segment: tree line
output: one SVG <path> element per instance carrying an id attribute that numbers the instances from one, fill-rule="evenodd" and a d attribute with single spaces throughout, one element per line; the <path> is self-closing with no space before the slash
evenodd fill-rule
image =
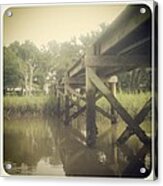
<path id="1" fill-rule="evenodd" d="M 4 95 L 8 89 L 20 87 L 22 91 L 24 90 L 24 95 L 32 95 L 34 89 L 41 92 L 47 82 L 52 84 L 59 78 L 63 77 L 65 71 L 79 58 L 84 55 L 87 51 L 101 34 L 106 30 L 108 26 L 103 23 L 99 26 L 99 30 L 93 31 L 84 35 L 82 35 L 77 39 L 76 37 L 72 37 L 70 41 L 67 41 L 60 43 L 54 40 L 48 42 L 46 46 L 39 48 L 31 41 L 27 40 L 22 43 L 18 41 L 13 42 L 8 47 L 4 46 Z M 132 91 L 136 91 L 140 89 L 146 90 L 150 90 L 150 70 L 146 69 L 136 69 L 136 70 L 122 74 L 118 75 L 119 79 L 118 88 L 122 90 Z"/>

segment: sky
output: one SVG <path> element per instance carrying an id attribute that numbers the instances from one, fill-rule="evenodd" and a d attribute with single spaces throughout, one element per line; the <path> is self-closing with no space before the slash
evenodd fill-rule
<path id="1" fill-rule="evenodd" d="M 17 40 L 21 43 L 26 40 L 30 40 L 34 42 L 38 47 L 45 45 L 51 40 L 55 40 L 59 42 L 69 41 L 74 35 L 78 38 L 81 34 L 85 34 L 93 30 L 97 30 L 99 28 L 99 24 L 102 23 L 111 24 L 114 19 L 121 13 L 125 7 L 124 5 L 103 5 L 98 5 L 58 5 L 38 7 L 17 7 L 8 9 L 12 12 L 12 17 L 8 17 L 7 14 L 4 14 L 4 45 L 7 46 L 11 43 Z"/>

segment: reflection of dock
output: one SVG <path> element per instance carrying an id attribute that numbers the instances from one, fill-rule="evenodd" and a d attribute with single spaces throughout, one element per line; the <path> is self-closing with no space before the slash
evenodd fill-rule
<path id="1" fill-rule="evenodd" d="M 64 128 L 63 126 L 61 130 L 60 128 L 59 136 L 59 140 L 60 138 L 58 145 L 60 153 L 60 155 L 66 175 L 81 176 L 90 176 L 88 175 L 95 176 L 111 176 L 115 175 L 114 165 L 109 164 L 107 163 L 111 163 L 108 158 L 104 151 L 102 151 L 102 148 L 88 148 L 85 142 L 85 138 L 78 130 L 68 127 Z"/>
<path id="2" fill-rule="evenodd" d="M 109 27 L 106 31 L 93 45 L 90 52 L 80 58 L 67 72 L 64 78 L 58 81 L 56 88 L 57 104 L 58 117 L 63 119 L 66 126 L 70 125 L 72 120 L 74 120 L 84 112 L 86 113 L 86 139 L 81 139 L 69 129 L 66 131 L 62 131 L 61 150 L 63 164 L 67 174 L 74 175 L 80 173 L 83 175 L 108 175 L 110 176 L 114 174 L 116 165 L 112 170 L 112 161 L 99 164 L 98 157 L 99 153 L 102 152 L 101 156 L 106 156 L 106 159 L 111 158 L 108 152 L 110 147 L 104 147 L 99 151 L 97 147 L 102 145 L 97 136 L 98 130 L 96 120 L 96 113 L 98 112 L 111 121 L 113 132 L 106 134 L 112 136 L 112 146 L 117 149 L 110 151 L 115 158 L 114 161 L 117 161 L 117 154 L 119 149 L 126 157 L 126 164 L 122 172 L 122 176 L 135 177 L 139 176 L 146 177 L 149 173 L 151 167 L 146 169 L 144 174 L 140 174 L 140 169 L 145 166 L 144 163 L 145 156 L 150 153 L 151 145 L 151 139 L 141 127 L 141 125 L 150 111 L 151 110 L 152 98 L 147 101 L 134 118 L 131 115 L 123 105 L 116 97 L 116 85 L 118 81 L 116 74 L 125 73 L 138 68 L 143 69 L 147 68 L 151 70 L 151 51 L 152 47 L 151 42 L 151 28 L 152 17 L 150 8 L 144 5 L 131 5 L 126 7 L 123 11 Z M 143 144 L 141 148 L 134 154 L 126 144 L 133 135 L 137 137 L 139 142 Z M 109 112 L 96 105 L 96 103 L 101 97 L 105 97 L 111 107 Z M 117 135 L 118 117 L 121 118 L 126 125 L 126 127 L 119 137 Z M 145 14 L 140 13 L 140 8 L 145 8 Z M 71 110 L 76 106 L 77 110 Z M 118 176 L 117 171 L 115 176 Z"/>

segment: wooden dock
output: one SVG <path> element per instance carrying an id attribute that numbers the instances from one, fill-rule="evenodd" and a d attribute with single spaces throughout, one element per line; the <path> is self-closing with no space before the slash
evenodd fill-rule
<path id="1" fill-rule="evenodd" d="M 135 5 L 129 5 L 125 9 L 109 27 L 103 35 L 94 43 L 89 52 L 76 61 L 76 63 L 68 70 L 63 78 L 59 80 L 56 89 L 58 109 L 58 116 L 63 119 L 66 126 L 70 125 L 72 120 L 76 118 L 84 112 L 86 111 L 86 117 L 85 121 L 86 125 L 86 135 L 85 142 L 88 148 L 96 148 L 97 138 L 96 116 L 96 112 L 100 112 L 105 117 L 111 120 L 113 131 L 116 131 L 117 117 L 121 117 L 127 126 L 119 138 L 113 132 L 113 144 L 119 148 L 126 154 L 130 162 L 121 175 L 127 176 L 127 170 L 131 171 L 131 175 L 135 176 L 133 168 L 135 166 L 135 162 L 139 162 L 138 169 L 143 165 L 145 155 L 150 151 L 151 143 L 151 139 L 140 127 L 146 116 L 151 109 L 152 98 L 150 98 L 137 115 L 133 118 L 116 98 L 116 94 L 117 74 L 140 68 L 152 68 L 151 59 L 152 44 L 151 35 L 151 28 L 152 17 L 150 9 L 144 5 L 146 11 L 145 15 L 140 13 L 140 9 L 143 6 Z M 125 145 L 126 141 L 133 135 L 136 135 L 142 143 L 144 145 L 136 155 L 131 154 L 129 149 Z M 103 95 L 112 106 L 111 110 L 111 114 L 96 105 L 97 100 L 101 98 Z M 80 161 L 76 158 L 82 156 L 80 155 L 86 151 L 86 147 L 80 144 L 74 153 L 76 163 Z M 74 113 L 70 112 L 73 107 L 77 107 L 77 109 Z M 79 100 L 85 101 L 85 105 L 80 105 Z M 107 175 L 112 175 L 111 171 L 107 169 Z M 72 166 L 67 166 L 67 173 L 72 172 L 68 167 Z M 61 112 L 61 100 L 64 108 Z M 82 150 L 79 153 L 80 146 Z M 75 96 L 75 100 L 71 98 Z"/>

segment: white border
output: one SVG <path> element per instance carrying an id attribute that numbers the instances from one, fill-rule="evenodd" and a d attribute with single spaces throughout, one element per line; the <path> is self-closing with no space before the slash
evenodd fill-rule
<path id="1" fill-rule="evenodd" d="M 45 3 L 38 4 L 36 3 L 31 4 L 33 3 L 27 4 L 29 3 L 19 4 L 4 4 L 0 6 L 0 15 L 1 13 L 0 22 L 1 27 L 0 44 L 0 66 L 1 70 L 0 77 L 0 91 L 1 89 L 0 96 L 1 101 L 0 104 L 0 117 L 1 115 L 0 124 L 0 135 L 1 133 L 0 142 L 1 147 L 0 152 L 0 170 L 1 176 L 21 177 L 25 177 L 22 175 L 15 176 L 7 174 L 3 167 L 3 16 L 6 10 L 10 8 L 17 7 L 29 7 L 56 6 L 67 5 L 65 6 L 80 5 L 84 5 L 84 4 L 88 5 L 107 4 L 105 5 L 112 4 L 110 5 L 119 4 L 124 4 L 122 5 L 129 4 L 143 4 L 147 5 L 150 9 L 152 14 L 152 144 L 151 142 L 152 148 L 152 167 L 151 174 L 144 180 L 154 180 L 155 178 L 154 172 L 153 170 L 155 167 L 155 163 L 154 159 L 155 155 L 155 149 L 154 151 L 155 142 L 154 135 L 155 137 L 154 131 L 155 133 L 155 118 L 154 114 L 155 114 L 154 110 L 155 106 L 154 100 L 155 92 L 155 84 L 154 80 L 155 76 L 154 71 L 155 66 L 154 55 L 154 44 L 155 40 L 154 35 L 154 20 L 155 22 L 154 11 L 155 3 L 153 0 L 149 0 L 131 1 L 99 1 L 95 0 L 94 2 L 87 2 L 89 1 L 81 2 L 65 2 Z M 65 176 L 57 176 L 53 175 L 47 176 L 38 175 L 37 177 L 45 177 L 64 178 L 69 178 Z M 116 179 L 123 179 L 125 178 L 118 177 Z M 37 176 L 27 176 L 30 177 L 35 177 Z M 138 179 L 143 179 L 141 178 L 135 178 Z"/>

